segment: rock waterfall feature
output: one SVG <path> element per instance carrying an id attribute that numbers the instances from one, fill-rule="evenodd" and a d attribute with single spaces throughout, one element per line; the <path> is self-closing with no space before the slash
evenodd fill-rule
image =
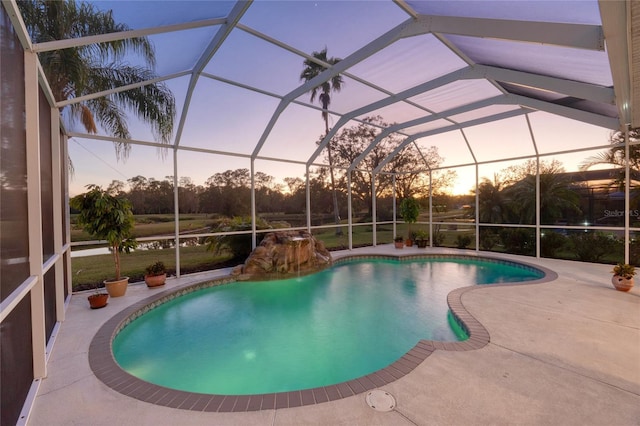
<path id="1" fill-rule="evenodd" d="M 262 241 L 249 256 L 243 265 L 236 266 L 231 274 L 242 280 L 257 279 L 284 278 L 288 276 L 304 275 L 321 270 L 331 265 L 332 261 L 330 253 L 324 246 L 323 242 L 317 239 L 310 233 L 306 231 L 277 231 L 266 234 Z"/>

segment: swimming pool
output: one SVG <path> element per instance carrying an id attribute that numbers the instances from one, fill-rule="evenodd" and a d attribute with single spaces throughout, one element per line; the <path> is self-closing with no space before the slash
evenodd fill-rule
<path id="1" fill-rule="evenodd" d="M 313 275 L 286 280 L 262 282 L 241 282 L 202 289 L 163 303 L 131 322 L 119 332 L 113 342 L 113 354 L 120 366 L 133 375 L 151 383 L 179 390 L 211 394 L 244 395 L 289 391 L 326 386 L 354 379 L 383 368 L 401 357 L 421 340 L 456 341 L 466 337 L 452 319 L 446 303 L 447 294 L 456 288 L 478 284 L 516 282 L 541 278 L 545 273 L 530 267 L 487 259 L 451 257 L 434 257 L 407 260 L 389 259 L 359 259 L 340 262 L 332 268 Z"/>

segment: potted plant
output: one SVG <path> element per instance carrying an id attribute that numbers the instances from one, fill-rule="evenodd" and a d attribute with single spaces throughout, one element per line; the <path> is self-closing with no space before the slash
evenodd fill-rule
<path id="1" fill-rule="evenodd" d="M 126 199 L 118 197 L 96 185 L 87 185 L 88 192 L 74 197 L 70 200 L 70 206 L 79 211 L 77 222 L 86 232 L 101 240 L 106 240 L 113 257 L 115 268 L 115 280 L 104 280 L 105 287 L 112 298 L 122 296 L 126 293 L 129 277 L 121 277 L 120 272 L 121 268 L 120 257 L 121 252 L 129 253 L 136 245 L 136 241 L 131 236 L 134 225 L 134 221 L 131 203 Z"/>
<path id="2" fill-rule="evenodd" d="M 613 268 L 612 273 L 614 274 L 612 278 L 612 283 L 615 288 L 620 291 L 629 291 L 633 287 L 634 283 L 633 277 L 636 273 L 635 270 L 635 266 L 629 264 L 623 263 L 619 263 Z"/>
<path id="3" fill-rule="evenodd" d="M 165 284 L 166 278 L 166 269 L 164 264 L 161 260 L 147 266 L 145 270 L 146 273 L 144 278 L 146 284 L 149 288 L 161 286 Z"/>
<path id="4" fill-rule="evenodd" d="M 108 293 L 103 292 L 98 289 L 98 285 L 96 283 L 95 292 L 87 297 L 91 308 L 92 309 L 97 309 L 105 307 L 107 305 L 109 296 Z"/>
<path id="5" fill-rule="evenodd" d="M 411 197 L 406 197 L 400 204 L 400 214 L 403 219 L 408 225 L 408 235 L 407 239 L 405 243 L 408 246 L 412 246 L 412 241 L 411 224 L 417 222 L 419 215 L 420 210 L 420 206 L 418 202 L 415 198 Z"/>
<path id="6" fill-rule="evenodd" d="M 427 232 L 423 230 L 419 230 L 415 232 L 415 239 L 416 245 L 420 248 L 424 248 L 428 245 L 429 241 L 429 236 Z"/>
<path id="7" fill-rule="evenodd" d="M 403 236 L 398 236 L 394 238 L 394 242 L 395 248 L 400 249 L 402 249 L 404 246 Z"/>

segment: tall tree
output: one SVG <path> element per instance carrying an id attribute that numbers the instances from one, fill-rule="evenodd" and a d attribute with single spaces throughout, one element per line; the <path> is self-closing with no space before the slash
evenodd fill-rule
<path id="1" fill-rule="evenodd" d="M 332 91 L 339 92 L 344 84 L 342 76 L 338 74 L 318 86 L 314 87 L 311 91 L 310 101 L 313 103 L 317 95 L 319 101 L 322 105 L 322 117 L 325 123 L 325 134 L 329 134 L 328 114 L 328 110 L 331 100 L 330 94 Z M 318 52 L 314 51 L 312 55 L 317 61 L 310 59 L 306 59 L 303 63 L 304 68 L 300 75 L 300 79 L 306 82 L 309 81 L 327 69 L 323 64 L 335 65 L 342 59 L 327 56 L 327 47 Z M 335 223 L 339 224 L 340 220 L 334 174 L 331 144 L 327 144 L 327 152 L 329 164 L 331 186 L 332 184 L 334 215 Z M 336 230 L 336 235 L 342 235 L 342 230 L 338 227 Z"/>
<path id="2" fill-rule="evenodd" d="M 611 146 L 608 150 L 589 157 L 580 164 L 580 170 L 586 170 L 597 165 L 608 165 L 613 166 L 619 170 L 613 177 L 614 181 L 620 190 L 623 190 L 625 185 L 625 140 L 623 132 L 618 131 L 611 134 L 609 140 Z M 629 167 L 634 171 L 640 171 L 640 128 L 634 128 L 629 131 L 629 140 L 630 144 L 629 151 Z"/>
<path id="3" fill-rule="evenodd" d="M 199 213 L 198 196 L 198 190 L 196 185 L 195 185 L 190 177 L 180 177 L 178 181 L 178 194 L 180 202 L 179 205 L 180 213 Z"/>
<path id="4" fill-rule="evenodd" d="M 400 198 L 429 196 L 429 185 L 428 174 L 419 170 L 438 168 L 444 160 L 438 153 L 437 147 L 432 147 L 420 151 L 413 144 L 409 144 L 399 151 L 383 168 L 383 173 L 376 175 L 375 197 L 379 200 L 392 194 L 393 180 L 391 173 L 396 173 L 396 183 L 395 188 Z M 364 118 L 361 123 L 341 130 L 331 141 L 334 157 L 334 164 L 345 168 L 351 165 L 380 133 L 380 129 L 391 126 L 380 116 L 370 116 Z M 378 142 L 362 160 L 358 168 L 351 176 L 351 191 L 354 196 L 354 208 L 366 208 L 370 218 L 372 214 L 372 174 L 366 170 L 374 170 L 401 145 L 404 139 L 395 134 L 390 134 Z M 439 170 L 433 172 L 431 187 L 433 194 L 443 192 L 450 183 L 456 172 L 444 172 Z M 338 172 L 338 181 L 346 186 L 346 174 Z M 378 209 L 378 213 L 385 213 Z"/>
<path id="5" fill-rule="evenodd" d="M 579 206 L 580 196 L 569 187 L 570 181 L 564 172 L 565 171 L 560 162 L 555 159 L 548 163 L 540 162 L 540 216 L 541 224 L 546 225 L 554 224 L 556 220 L 563 218 L 568 214 L 578 214 L 582 211 Z M 513 209 L 519 217 L 519 223 L 528 224 L 535 224 L 536 218 L 536 178 L 535 171 L 521 177 L 511 186 L 507 190 Z M 526 170 L 536 163 L 530 159 L 521 170 Z"/>
<path id="6" fill-rule="evenodd" d="M 497 174 L 494 174 L 494 180 L 492 181 L 485 177 L 482 182 L 478 185 L 477 191 L 479 199 L 479 214 L 478 212 L 479 221 L 483 223 L 504 223 L 508 221 L 509 211 L 508 201 L 504 192 L 504 185 Z"/>
<path id="7" fill-rule="evenodd" d="M 201 204 L 204 208 L 206 212 L 219 213 L 229 217 L 249 215 L 251 213 L 250 198 L 250 186 L 251 182 L 249 169 L 244 168 L 233 170 L 227 170 L 221 173 L 217 173 L 208 178 L 205 183 L 205 189 L 202 195 Z"/>
<path id="8" fill-rule="evenodd" d="M 146 82 L 154 78 L 155 55 L 153 45 L 145 36 L 39 53 L 39 58 L 55 98 L 59 101 L 117 88 L 127 85 Z M 163 83 L 154 83 L 102 97 L 72 104 L 69 117 L 73 120 L 80 120 L 88 133 L 98 133 L 97 123 L 112 136 L 123 139 L 131 138 L 128 126 L 126 112 L 131 112 L 150 125 L 155 139 L 163 143 L 169 143 L 173 130 L 175 115 L 175 102 L 173 94 Z M 66 0 L 62 1 L 27 0 L 19 1 L 18 5 L 33 43 L 42 43 L 56 40 L 71 39 L 131 30 L 127 25 L 115 22 L 111 11 L 101 11 L 85 1 Z M 116 154 L 118 158 L 126 158 L 130 150 L 130 144 L 115 141 Z M 125 62 L 128 54 L 141 55 L 147 67 L 132 66 Z"/>
<path id="9" fill-rule="evenodd" d="M 380 128 L 385 128 L 391 126 L 380 116 L 371 116 L 363 119 L 361 123 L 351 127 L 345 128 L 336 135 L 331 142 L 334 154 L 334 164 L 341 167 L 347 167 L 353 163 L 370 144 L 380 132 Z M 434 146 L 421 154 L 413 145 L 408 145 L 395 155 L 385 166 L 382 171 L 392 173 L 409 172 L 413 170 L 429 167 L 434 168 L 438 167 L 443 160 Z M 372 170 L 379 166 L 404 140 L 397 135 L 393 133 L 379 141 L 363 159 L 360 167 L 365 170 Z M 356 200 L 360 202 L 362 207 L 367 208 L 370 217 L 372 213 L 372 174 L 365 171 L 356 171 L 351 178 L 351 190 Z M 428 187 L 428 183 L 423 182 L 422 173 L 407 173 L 398 175 L 396 182 L 396 188 L 403 198 L 422 194 L 420 188 L 424 186 Z M 393 181 L 391 174 L 380 174 L 376 177 L 375 198 L 391 193 Z M 433 184 L 441 188 L 444 181 L 440 179 L 434 179 Z M 338 179 L 345 185 L 346 176 L 343 172 Z"/>

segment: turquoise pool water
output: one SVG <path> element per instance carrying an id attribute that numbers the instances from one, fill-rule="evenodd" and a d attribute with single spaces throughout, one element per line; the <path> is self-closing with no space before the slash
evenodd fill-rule
<path id="1" fill-rule="evenodd" d="M 116 336 L 113 343 L 114 357 L 122 368 L 141 379 L 170 388 L 201 393 L 244 395 L 299 390 L 343 382 L 381 369 L 398 359 L 421 339 L 452 341 L 467 338 L 460 332 L 456 335 L 449 323 L 451 319 L 445 297 L 453 289 L 467 285 L 522 281 L 541 278 L 542 272 L 514 265 L 471 259 L 426 259 L 409 261 L 381 260 L 350 261 L 313 275 L 278 281 L 232 283 L 196 291 L 163 304 L 133 321 Z"/>

